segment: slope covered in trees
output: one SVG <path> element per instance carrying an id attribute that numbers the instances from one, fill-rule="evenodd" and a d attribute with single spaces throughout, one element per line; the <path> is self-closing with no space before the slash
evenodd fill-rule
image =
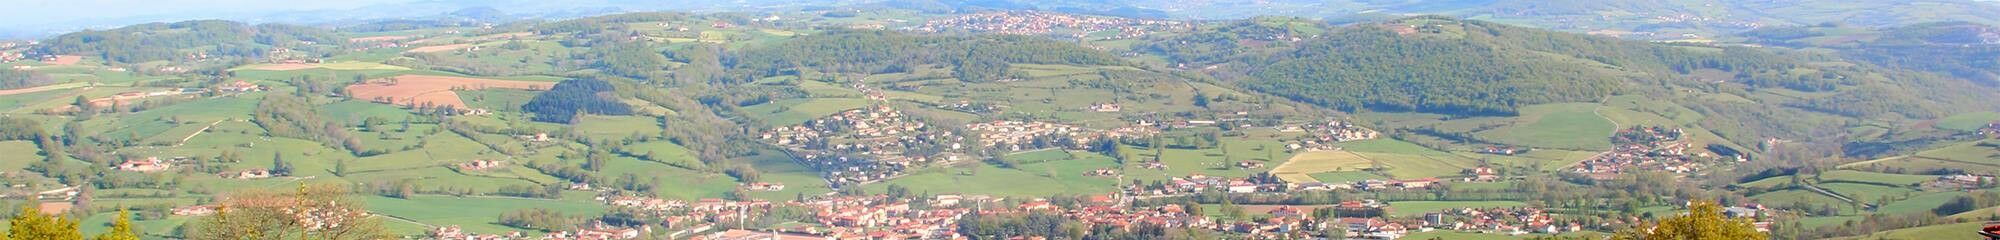
<path id="1" fill-rule="evenodd" d="M 555 85 L 552 89 L 537 96 L 521 107 L 526 111 L 533 114 L 536 121 L 569 123 L 575 121 L 575 117 L 580 114 L 621 115 L 628 115 L 632 113 L 630 106 L 618 100 L 613 93 L 614 89 L 613 85 L 603 80 L 584 78 L 564 81 Z"/>
<path id="2" fill-rule="evenodd" d="M 53 83 L 54 79 L 45 74 L 35 72 L 10 69 L 0 69 L 0 89 L 15 89 L 39 86 Z"/>
<path id="3" fill-rule="evenodd" d="M 2000 56 L 2000 27 L 1968 23 L 1938 23 L 1895 28 L 1885 30 L 1882 38 L 1847 50 L 1848 56 L 1889 67 L 1914 69 L 1944 73 L 1953 76 L 1978 81 L 1981 85 L 2000 86 L 2000 59 L 1994 56 Z"/>
<path id="4" fill-rule="evenodd" d="M 1738 81 L 1757 87 L 1779 87 L 1805 91 L 1827 91 L 1840 83 L 1830 75 L 1807 75 L 1792 70 L 1801 64 L 1791 60 L 1751 49 L 1729 48 L 1713 51 L 1513 27 L 1484 22 L 1426 18 L 1415 18 L 1388 24 L 1356 26 L 1323 38 L 1307 40 L 1272 56 L 1247 56 L 1239 58 L 1251 79 L 1245 83 L 1253 89 L 1344 110 L 1367 109 L 1393 111 L 1413 111 L 1469 115 L 1506 115 L 1525 105 L 1558 102 L 1593 101 L 1620 90 L 1624 81 L 1642 77 L 1672 79 L 1697 70 L 1714 69 L 1736 73 Z"/>
<path id="5" fill-rule="evenodd" d="M 48 54 L 93 55 L 117 62 L 134 63 L 159 60 L 184 59 L 191 55 L 228 56 L 251 58 L 260 58 L 278 47 L 304 51 L 310 45 L 302 42 L 325 43 L 337 43 L 345 40 L 333 32 L 317 28 L 277 24 L 250 25 L 227 21 L 207 20 L 170 23 L 150 23 L 100 31 L 88 30 L 62 35 L 46 41 L 34 48 L 35 52 Z"/>
<path id="6" fill-rule="evenodd" d="M 823 72 L 874 73 L 903 72 L 925 64 L 946 64 L 954 70 L 953 76 L 964 81 L 976 82 L 995 81 L 1010 77 L 1007 67 L 1015 63 L 1093 65 L 1125 65 L 1123 60 L 1107 53 L 1074 44 L 1027 36 L 924 36 L 882 31 L 849 31 L 802 37 L 777 44 L 750 48 L 735 54 L 729 66 L 753 76 L 795 75 L 797 70 L 808 69 Z"/>

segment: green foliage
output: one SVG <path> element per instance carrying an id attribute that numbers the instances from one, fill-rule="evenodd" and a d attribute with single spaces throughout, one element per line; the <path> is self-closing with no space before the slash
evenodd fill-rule
<path id="1" fill-rule="evenodd" d="M 1768 235 L 1757 231 L 1748 219 L 1731 219 L 1724 216 L 1722 212 L 1723 208 L 1714 203 L 1698 201 L 1690 205 L 1686 215 L 1668 217 L 1661 220 L 1649 229 L 1636 229 L 1619 232 L 1613 239 L 1679 240 L 1686 239 L 1731 239 L 1754 240 L 1769 239 Z"/>
<path id="2" fill-rule="evenodd" d="M 345 40 L 324 29 L 276 24 L 268 24 L 252 26 L 243 23 L 215 20 L 143 24 L 108 30 L 87 30 L 58 36 L 35 47 L 33 51 L 52 54 L 94 54 L 113 62 L 135 63 L 160 60 L 184 59 L 190 54 L 252 58 L 262 58 L 273 49 L 281 46 L 303 51 L 300 41 L 308 41 L 320 43 L 337 43 Z"/>
<path id="3" fill-rule="evenodd" d="M 113 221 L 111 229 L 92 238 L 95 240 L 139 240 L 140 236 L 137 234 L 137 230 L 132 225 L 131 216 L 128 210 L 121 209 Z"/>
<path id="4" fill-rule="evenodd" d="M 1305 43 L 1297 49 L 1268 63 L 1245 62 L 1253 66 L 1270 66 L 1252 74 L 1256 79 L 1248 83 L 1250 88 L 1320 105 L 1351 111 L 1363 108 L 1390 111 L 1418 111 L 1473 115 L 1514 114 L 1516 108 L 1527 104 L 1592 100 L 1600 98 L 1616 90 L 1619 78 L 1576 64 L 1551 64 L 1526 61 L 1489 43 L 1450 39 L 1409 38 L 1383 28 L 1362 27 L 1335 35 L 1330 38 Z M 1550 41 L 1585 39 L 1580 37 L 1546 39 Z"/>
<path id="5" fill-rule="evenodd" d="M 614 91 L 612 84 L 602 80 L 586 78 L 568 80 L 557 84 L 550 90 L 542 93 L 522 106 L 523 110 L 533 114 L 536 121 L 567 123 L 574 123 L 578 114 L 619 115 L 628 115 L 633 113 L 629 106 L 608 93 Z"/>
<path id="6" fill-rule="evenodd" d="M 1758 87 L 1780 87 L 1805 91 L 1827 91 L 1842 83 L 1838 75 L 1793 71 L 1801 65 L 1798 61 L 1757 49 L 1731 47 L 1715 51 L 1514 27 L 1481 21 L 1415 18 L 1393 23 L 1355 27 L 1324 38 L 1308 40 L 1272 56 L 1247 56 L 1240 59 L 1253 81 L 1245 83 L 1249 88 L 1316 104 L 1346 110 L 1416 111 L 1460 115 L 1513 115 L 1522 106 L 1543 103 L 1595 101 L 1625 89 L 1623 80 L 1634 80 L 1634 73 L 1670 78 L 1706 68 L 1735 73 L 1739 82 Z M 1403 25 L 1420 25 L 1418 30 L 1396 31 Z M 1444 28 L 1464 30 L 1445 34 Z"/>
<path id="7" fill-rule="evenodd" d="M 2000 42 L 2000 38 L 1978 35 L 1983 32 L 2000 31 L 2000 27 L 1958 22 L 1944 23 L 1923 24 L 1887 29 L 1878 40 L 1866 43 L 1861 46 L 1846 49 L 1845 55 L 1858 59 L 1894 68 L 1914 69 L 1945 73 L 1958 77 L 1973 80 L 1987 86 L 2000 85 L 2000 59 L 1991 56 L 2000 56 L 2000 45 L 1983 43 Z"/>
<path id="8" fill-rule="evenodd" d="M 32 207 L 25 207 L 20 211 L 9 221 L 10 227 L 7 235 L 7 239 L 66 240 L 79 240 L 84 239 L 78 229 L 78 224 L 76 220 L 70 219 L 66 216 L 57 216 L 43 215 L 41 211 Z"/>
<path id="9" fill-rule="evenodd" d="M 9 68 L 7 69 L 0 69 L 0 89 L 15 89 L 39 86 L 50 84 L 56 81 L 47 74 L 29 71 L 16 70 Z"/>
<path id="10" fill-rule="evenodd" d="M 561 231 L 569 229 L 577 225 L 580 220 L 573 216 L 568 216 L 560 212 L 543 208 L 531 208 L 529 209 L 522 209 L 500 215 L 497 221 L 499 224 L 511 227 L 526 229 L 535 229 L 545 231 Z"/>
<path id="11" fill-rule="evenodd" d="M 1016 63 L 1092 65 L 1125 65 L 1124 60 L 1104 52 L 1069 43 L 1028 36 L 930 36 L 878 31 L 843 31 L 802 37 L 772 45 L 751 48 L 738 53 L 731 67 L 752 76 L 771 76 L 797 74 L 805 70 L 847 73 L 885 73 L 910 71 L 921 65 L 943 63 L 951 64 L 953 75 L 963 81 L 976 82 L 997 81 L 1009 77 L 1007 65 Z"/>

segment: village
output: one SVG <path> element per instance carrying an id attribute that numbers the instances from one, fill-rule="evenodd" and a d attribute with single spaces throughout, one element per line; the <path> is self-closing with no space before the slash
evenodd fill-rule
<path id="1" fill-rule="evenodd" d="M 778 202 L 759 200 L 737 201 L 711 198 L 688 201 L 610 194 L 597 197 L 602 204 L 643 213 L 645 218 L 660 220 L 636 227 L 613 226 L 602 222 L 586 223 L 574 229 L 547 233 L 543 239 L 632 239 L 649 235 L 683 239 L 969 239 L 958 229 L 959 221 L 975 216 L 1016 216 L 1033 213 L 1054 214 L 1092 228 L 1106 227 L 1124 229 L 1141 227 L 1190 228 L 1230 233 L 1250 239 L 1311 238 L 1329 232 L 1343 233 L 1345 239 L 1398 239 L 1415 232 L 1448 231 L 1515 235 L 1602 231 L 1615 224 L 1627 224 L 1637 219 L 1589 223 L 1536 207 L 1452 207 L 1403 216 L 1388 216 L 1396 204 L 1368 199 L 1342 201 L 1329 205 L 1245 205 L 1240 209 L 1206 209 L 1212 206 L 1147 201 L 1161 196 L 1135 195 L 1129 192 L 1089 195 L 1061 201 L 1043 198 L 1011 198 L 980 195 L 939 194 L 896 197 L 884 194 L 803 196 L 797 200 Z M 1192 177 L 1176 180 L 1175 191 L 1198 191 L 1286 195 L 1291 193 L 1243 190 L 1243 181 L 1217 178 Z M 746 228 L 744 223 L 772 217 L 780 208 L 802 209 L 813 224 L 788 224 L 767 228 Z M 464 231 L 452 225 L 431 230 L 431 239 L 525 239 L 521 232 L 479 234 Z M 1726 207 L 1724 215 L 1755 220 L 1760 230 L 1767 229 L 1769 209 L 1756 203 Z M 1448 183 L 1431 181 L 1381 181 L 1366 183 L 1381 191 L 1419 190 Z M 1244 219 L 1217 218 L 1209 211 L 1251 211 L 1257 217 Z M 213 208 L 190 207 L 182 210 L 195 214 L 213 212 Z M 1295 186 L 1296 191 L 1327 191 L 1334 190 Z M 1354 191 L 1364 189 L 1359 185 L 1339 191 Z"/>
<path id="2" fill-rule="evenodd" d="M 1335 150 L 1334 143 L 1357 140 L 1374 139 L 1380 136 L 1380 132 L 1352 124 L 1354 123 L 1335 120 L 1329 120 L 1323 123 L 1316 122 L 1304 124 L 1289 124 L 1278 127 L 1280 132 L 1293 133 L 1303 133 L 1306 134 L 1285 147 L 1289 150 L 1298 151 L 1320 151 Z"/>
<path id="3" fill-rule="evenodd" d="M 894 177 L 906 169 L 934 163 L 958 162 L 964 156 L 954 152 L 963 150 L 964 137 L 932 127 L 925 122 L 912 120 L 902 112 L 886 105 L 843 111 L 834 115 L 808 121 L 798 125 L 776 128 L 761 134 L 760 140 L 785 148 L 807 166 L 825 171 L 825 179 L 835 185 L 867 183 Z"/>
<path id="4" fill-rule="evenodd" d="M 1067 34 L 1062 36 L 1074 39 L 1103 40 L 1129 39 L 1145 36 L 1155 32 L 1193 28 L 1192 24 L 1176 21 L 1137 19 L 1069 14 L 1038 11 L 996 11 L 963 15 L 933 20 L 913 28 L 914 31 L 927 32 L 966 31 L 1001 34 L 1034 35 Z M 1116 30 L 1116 35 L 1090 39 L 1091 33 Z"/>
<path id="5" fill-rule="evenodd" d="M 1621 173 L 1640 172 L 1667 172 L 1681 174 L 1695 173 L 1719 158 L 1706 152 L 1692 151 L 1692 143 L 1685 141 L 1685 132 L 1680 128 L 1653 127 L 1636 127 L 1618 130 L 1611 139 L 1614 149 L 1597 155 L 1578 163 L 1572 170 L 1577 173 L 1585 174 L 1594 179 L 1612 179 Z M 1733 161 L 1747 161 L 1739 155 Z"/>

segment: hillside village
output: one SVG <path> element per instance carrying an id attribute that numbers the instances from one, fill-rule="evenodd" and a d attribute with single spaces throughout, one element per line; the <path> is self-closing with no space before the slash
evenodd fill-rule
<path id="1" fill-rule="evenodd" d="M 19 154 L 0 156 L 0 201 L 79 221 L 82 233 L 102 233 L 124 211 L 146 239 L 203 239 L 212 220 L 266 216 L 304 232 L 378 225 L 386 238 L 431 239 L 1001 239 L 1392 239 L 1597 238 L 1643 230 L 1703 205 L 1775 239 L 1822 239 L 1863 236 L 1893 229 L 1970 233 L 2000 200 L 2000 119 L 1979 91 L 1976 68 L 1938 70 L 1880 63 L 1844 45 L 1804 52 L 1728 36 L 1610 31 L 1578 34 L 1437 15 L 1343 22 L 1284 17 L 1192 21 L 1020 10 L 949 12 L 838 7 L 736 12 L 642 12 L 524 22 L 358 22 L 346 27 L 194 21 L 77 32 L 38 41 L 0 41 L 0 151 Z M 1695 14 L 1641 17 L 1653 22 L 1757 29 L 1781 24 Z M 1821 36 L 1825 42 L 1889 40 L 1930 31 L 1863 30 L 1871 37 Z M 1991 31 L 1977 30 L 1961 48 L 1991 44 Z M 1662 40 L 1702 40 L 1669 43 L 1603 38 L 1591 34 Z M 1969 34 L 1944 34 L 1921 39 L 1943 41 Z"/>

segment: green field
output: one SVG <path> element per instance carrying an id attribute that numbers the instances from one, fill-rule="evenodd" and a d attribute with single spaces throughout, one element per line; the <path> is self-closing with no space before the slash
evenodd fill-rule
<path id="1" fill-rule="evenodd" d="M 619 139 L 634 135 L 656 135 L 660 133 L 662 128 L 658 118 L 642 116 L 610 116 L 590 115 L 573 125 L 574 129 L 579 133 L 592 138 L 600 138 Z"/>
<path id="2" fill-rule="evenodd" d="M 1915 240 L 1944 239 L 1977 239 L 1981 237 L 1976 234 L 1984 224 L 1983 222 L 1960 223 L 1909 228 L 1882 231 L 1860 236 L 1843 237 L 1833 239 L 1892 239 Z"/>
<path id="3" fill-rule="evenodd" d="M 880 183 L 866 185 L 869 193 L 880 193 L 891 184 L 907 187 L 912 193 L 953 194 L 983 194 L 999 196 L 1027 197 L 1112 192 L 1119 183 L 1109 176 L 1084 176 L 1085 172 L 1105 168 L 1116 169 L 1120 167 L 1109 158 L 1094 154 L 1077 154 L 1078 159 L 1023 164 L 1013 168 L 1003 168 L 990 164 L 973 162 L 956 166 L 915 170 L 910 175 Z"/>
<path id="4" fill-rule="evenodd" d="M 1598 152 L 1576 151 L 1549 149 L 1535 149 L 1527 153 L 1511 156 L 1474 153 L 1476 152 L 1453 152 L 1466 158 L 1485 159 L 1498 167 L 1504 166 L 1509 167 L 1531 169 L 1544 172 L 1562 170 L 1599 153 Z"/>
<path id="5" fill-rule="evenodd" d="M 1435 150 L 1411 143 L 1392 139 L 1371 139 L 1369 140 L 1353 141 L 1336 144 L 1346 150 L 1369 160 L 1378 162 L 1387 167 L 1386 173 L 1391 177 L 1404 179 L 1432 177 L 1458 176 L 1464 170 L 1477 167 L 1477 161 L 1454 154 Z"/>
<path id="6" fill-rule="evenodd" d="M 192 217 L 180 217 L 176 216 L 163 219 L 139 220 L 132 221 L 133 226 L 144 239 L 163 239 L 174 235 L 175 230 L 182 224 L 196 219 Z M 78 228 L 87 236 L 109 231 L 111 222 L 118 215 L 115 211 L 94 214 L 78 221 Z"/>
<path id="7" fill-rule="evenodd" d="M 1610 145 L 1607 138 L 1616 128 L 1613 123 L 1593 112 L 1599 105 L 1592 103 L 1565 103 L 1528 106 L 1521 109 L 1521 115 L 1511 125 L 1477 133 L 1488 140 L 1509 144 L 1545 148 L 1580 150 L 1600 150 L 1609 149 Z"/>
<path id="8" fill-rule="evenodd" d="M 815 98 L 813 99 L 793 99 L 779 100 L 768 103 L 750 106 L 742 108 L 743 112 L 748 113 L 749 117 L 763 123 L 766 128 L 799 124 L 811 119 L 828 116 L 838 112 L 868 106 L 869 102 L 865 99 L 851 98 Z"/>
<path id="9" fill-rule="evenodd" d="M 1983 164 L 2000 164 L 2000 147 L 1989 145 L 2000 145 L 2000 141 L 1990 140 L 1983 140 L 1957 144 L 1941 148 L 1919 152 L 1916 156 L 1920 157 Z"/>
<path id="10" fill-rule="evenodd" d="M 1356 171 L 1371 167 L 1371 161 L 1356 154 L 1343 151 L 1310 151 L 1297 154 L 1283 164 L 1273 168 L 1270 172 L 1289 182 L 1325 181 L 1323 180 L 1315 180 L 1312 174 L 1341 171 Z"/>
<path id="11" fill-rule="evenodd" d="M 1944 129 L 1964 131 L 1975 131 L 1993 122 L 2000 121 L 2000 112 L 1993 112 L 1987 111 L 1985 112 L 1974 112 L 1954 114 L 1938 120 L 1935 127 L 1940 129 Z"/>
<path id="12" fill-rule="evenodd" d="M 403 199 L 373 196 L 363 198 L 368 208 L 375 213 L 434 226 L 444 226 L 457 225 L 467 231 L 485 233 L 502 233 L 512 231 L 527 231 L 496 224 L 497 218 L 501 214 L 521 209 L 538 208 L 550 209 L 567 214 L 591 214 L 604 212 L 607 207 L 584 198 L 559 200 L 480 197 L 465 198 L 445 196 L 419 195 L 411 199 Z M 385 225 L 393 224 L 397 220 L 384 220 Z"/>
<path id="13" fill-rule="evenodd" d="M 1738 186 L 1747 187 L 1756 187 L 1769 188 L 1791 183 L 1793 176 L 1791 175 L 1783 175 L 1781 176 L 1775 176 L 1757 180 L 1737 184 Z"/>
<path id="14" fill-rule="evenodd" d="M 534 91 L 494 88 L 489 89 L 456 91 L 468 107 L 476 109 L 486 109 L 496 111 L 518 111 L 521 105 L 525 104 L 539 93 Z"/>
<path id="15" fill-rule="evenodd" d="M 1366 180 L 1386 180 L 1390 178 L 1367 172 L 1351 171 L 1342 171 L 1340 172 L 1329 172 L 1310 174 L 1311 177 L 1318 181 L 1325 183 L 1337 183 L 1358 182 Z"/>
<path id="16" fill-rule="evenodd" d="M 1911 186 L 1920 183 L 1936 179 L 1938 176 L 1922 175 L 1894 174 L 1885 173 L 1867 172 L 1851 170 L 1837 170 L 1823 173 L 1819 175 L 1820 182 L 1826 183 L 1831 182 L 1849 182 L 1877 184 L 1895 186 Z"/>
<path id="17" fill-rule="evenodd" d="M 306 64 L 317 68 L 321 68 L 335 70 L 411 70 L 407 67 L 395 66 L 372 62 L 348 61 L 326 62 L 328 63 Z M 230 69 L 232 71 L 256 68 L 270 66 L 277 64 L 252 64 L 237 67 Z"/>
<path id="18" fill-rule="evenodd" d="M 1974 221 L 1979 221 L 2000 220 L 2000 206 L 1996 206 L 1958 213 L 1945 217 L 1948 219 Z"/>
<path id="19" fill-rule="evenodd" d="M 1783 191 L 1776 191 L 1750 196 L 1758 203 L 1775 206 L 1789 206 L 1795 203 L 1803 203 L 1809 206 L 1818 206 L 1829 205 L 1847 211 L 1855 209 L 1854 206 L 1835 198 L 1823 195 L 1806 190 L 1785 190 Z"/>
<path id="20" fill-rule="evenodd" d="M 1902 199 L 1916 191 L 1905 187 L 1893 187 L 1870 184 L 1851 183 L 1840 182 L 1836 183 L 1822 183 L 1817 186 L 1862 202 L 1873 203 L 1883 199 Z"/>
<path id="21" fill-rule="evenodd" d="M 1915 170 L 1944 169 L 1955 169 L 1975 173 L 2000 172 L 2000 146 L 2000 140 L 1980 140 L 1948 145 L 1942 147 L 1921 151 L 1911 155 L 1886 157 L 1872 160 L 1844 164 L 1838 167 L 1848 169 L 1861 169 L 1869 167 L 1894 167 Z"/>
<path id="22" fill-rule="evenodd" d="M 648 159 L 679 166 L 701 166 L 704 164 L 691 152 L 685 147 L 669 141 L 650 141 L 648 142 L 640 142 L 622 147 L 621 150 L 631 155 L 645 157 Z"/>
<path id="23" fill-rule="evenodd" d="M 45 158 L 39 155 L 40 149 L 34 142 L 26 141 L 0 141 L 0 151 L 7 154 L 0 154 L 0 167 L 10 171 L 14 169 L 24 169 L 31 164 L 42 161 Z"/>
<path id="24" fill-rule="evenodd" d="M 1876 212 L 1900 213 L 1928 212 L 1937 207 L 1944 204 L 1954 198 L 1965 195 L 1965 192 L 1932 192 L 1930 193 L 1925 193 L 1879 206 Z"/>

